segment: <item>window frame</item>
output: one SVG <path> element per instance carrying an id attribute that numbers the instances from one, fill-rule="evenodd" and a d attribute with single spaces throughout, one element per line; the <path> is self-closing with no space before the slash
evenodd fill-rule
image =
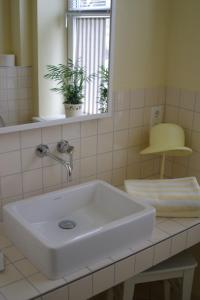
<path id="1" fill-rule="evenodd" d="M 111 5 L 109 9 L 107 8 L 103 9 L 79 10 L 81 9 L 73 10 L 68 10 L 67 6 L 67 11 L 65 17 L 66 17 L 67 37 L 67 41 L 69 41 L 67 44 L 67 57 L 73 59 L 74 61 L 73 52 L 74 47 L 73 32 L 73 17 L 84 15 L 83 17 L 88 16 L 109 16 L 110 18 L 110 29 L 109 50 L 109 62 L 108 66 L 109 72 L 108 95 L 108 112 L 102 113 L 97 112 L 95 113 L 86 113 L 85 116 L 91 115 L 95 115 L 97 116 L 106 114 L 109 116 L 113 115 L 112 114 L 112 99 L 113 75 L 114 57 L 113 48 L 114 50 L 115 32 L 114 33 L 115 25 L 115 5 L 116 0 L 111 0 Z"/>

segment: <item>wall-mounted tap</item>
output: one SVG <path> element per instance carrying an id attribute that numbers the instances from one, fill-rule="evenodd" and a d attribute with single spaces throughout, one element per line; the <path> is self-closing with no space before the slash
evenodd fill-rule
<path id="1" fill-rule="evenodd" d="M 50 152 L 48 145 L 41 144 L 37 146 L 36 150 L 36 154 L 37 156 L 42 158 L 46 156 L 47 156 L 55 160 L 61 164 L 66 168 L 67 172 L 67 178 L 70 178 L 72 174 L 72 169 L 71 162 L 65 160 L 57 156 Z"/>
<path id="2" fill-rule="evenodd" d="M 58 142 L 57 147 L 57 151 L 61 153 L 65 153 L 69 155 L 70 159 L 70 163 L 72 170 L 73 168 L 73 156 L 74 146 L 71 146 L 68 141 L 64 140 L 60 140 L 62 141 Z"/>

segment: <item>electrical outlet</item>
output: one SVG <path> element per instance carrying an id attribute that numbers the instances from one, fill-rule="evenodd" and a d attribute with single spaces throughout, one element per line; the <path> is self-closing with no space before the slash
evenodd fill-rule
<path id="1" fill-rule="evenodd" d="M 163 106 L 153 106 L 151 109 L 151 118 L 150 122 L 151 126 L 153 126 L 162 122 L 163 118 Z"/>

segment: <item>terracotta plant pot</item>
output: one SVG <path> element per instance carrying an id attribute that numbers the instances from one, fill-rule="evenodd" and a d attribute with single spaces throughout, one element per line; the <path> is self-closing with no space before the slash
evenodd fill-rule
<path id="1" fill-rule="evenodd" d="M 82 111 L 83 105 L 81 104 L 64 104 L 65 108 L 65 111 L 66 117 L 71 117 L 80 116 L 84 113 Z"/>

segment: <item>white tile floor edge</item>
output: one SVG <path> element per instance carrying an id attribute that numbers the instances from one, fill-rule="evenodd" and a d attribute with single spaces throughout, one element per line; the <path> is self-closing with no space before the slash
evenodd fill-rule
<path id="1" fill-rule="evenodd" d="M 4 235 L 1 224 L 0 225 L 0 248 L 5 255 L 6 261 L 5 271 L 0 274 L 0 300 L 30 300 L 34 299 L 41 300 L 85 300 L 104 291 L 113 286 L 114 286 L 160 262 L 200 242 L 200 218 L 184 219 L 177 219 L 158 218 L 153 233 L 151 240 L 142 243 L 136 247 L 129 248 L 120 253 L 99 262 L 94 265 L 88 266 L 69 276 L 53 281 L 49 280 L 34 267 Z"/>

